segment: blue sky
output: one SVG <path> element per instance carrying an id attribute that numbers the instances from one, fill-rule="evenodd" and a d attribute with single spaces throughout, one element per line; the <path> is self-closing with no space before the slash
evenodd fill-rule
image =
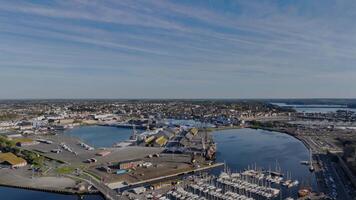
<path id="1" fill-rule="evenodd" d="M 0 99 L 17 98 L 304 98 L 323 97 L 356 98 L 356 0 L 197 0 L 193 1 L 183 0 L 168 1 L 154 0 L 104 0 L 34 0 L 30 1 L 10 0 L 0 0 Z"/>

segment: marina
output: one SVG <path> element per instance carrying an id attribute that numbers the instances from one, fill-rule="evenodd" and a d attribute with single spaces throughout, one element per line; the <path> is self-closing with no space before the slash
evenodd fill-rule
<path id="1" fill-rule="evenodd" d="M 166 194 L 166 198 L 171 199 L 200 199 L 215 200 L 233 199 L 250 200 L 254 199 L 258 200 L 286 198 L 292 198 L 281 194 L 283 189 L 284 194 L 293 187 L 297 187 L 299 184 L 298 180 L 294 180 L 288 179 L 289 177 L 284 178 L 283 176 L 276 172 L 268 171 L 263 171 L 255 169 L 250 169 L 240 172 L 233 173 L 226 167 L 223 173 L 222 171 L 218 176 L 204 174 L 193 176 L 182 186 L 173 189 Z"/>
<path id="2" fill-rule="evenodd" d="M 293 137 L 283 133 L 268 131 L 257 129 L 234 129 L 230 130 L 217 131 L 213 133 L 214 140 L 217 144 L 217 161 L 226 163 L 226 164 L 232 171 L 237 172 L 249 169 L 254 169 L 254 166 L 259 166 L 262 171 L 269 171 L 278 172 L 283 175 L 291 174 L 291 179 L 297 180 L 300 182 L 300 186 L 307 186 L 316 189 L 316 182 L 314 174 L 309 171 L 309 166 L 300 165 L 300 161 L 309 160 L 310 155 L 308 150 L 303 143 Z M 218 174 L 219 172 L 214 173 Z"/>

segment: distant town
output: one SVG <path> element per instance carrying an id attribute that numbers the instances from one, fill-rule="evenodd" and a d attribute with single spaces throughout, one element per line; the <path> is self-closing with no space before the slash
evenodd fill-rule
<path id="1" fill-rule="evenodd" d="M 353 199 L 356 195 L 356 113 L 352 103 L 337 102 L 294 102 L 279 100 L 148 100 L 0 100 L 0 185 L 42 191 L 79 195 L 101 194 L 105 199 L 262 199 L 288 199 Z M 316 187 L 304 184 L 279 170 L 276 163 L 275 170 L 262 169 L 257 166 L 248 166 L 241 172 L 233 172 L 228 165 L 219 159 L 219 144 L 217 145 L 212 134 L 218 130 L 256 129 L 284 133 L 302 142 L 308 151 L 308 159 L 300 161 L 299 165 L 306 165 L 316 181 Z M 118 141 L 112 141 L 112 146 L 96 146 L 82 138 L 67 134 L 68 131 L 79 129 L 83 127 L 111 127 L 128 131 L 128 138 Z M 295 195 L 286 196 L 288 188 L 297 188 Z M 310 112 L 297 110 L 304 108 L 322 109 Z M 218 174 L 211 173 L 212 170 L 221 170 Z M 251 163 L 257 162 L 251 158 Z"/>

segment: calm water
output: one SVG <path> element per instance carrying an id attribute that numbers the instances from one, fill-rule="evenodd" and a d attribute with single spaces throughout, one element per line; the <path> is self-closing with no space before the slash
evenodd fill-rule
<path id="1" fill-rule="evenodd" d="M 132 129 L 128 128 L 115 127 L 103 126 L 84 126 L 86 127 L 75 128 L 68 131 L 65 133 L 80 138 L 87 143 L 87 144 L 92 145 L 95 147 L 110 147 L 114 144 L 128 139 L 132 134 Z"/>
<path id="2" fill-rule="evenodd" d="M 282 133 L 250 129 L 236 129 L 232 130 L 217 131 L 213 135 L 218 147 L 217 158 L 219 162 L 226 162 L 230 169 L 237 171 L 244 169 L 255 164 L 266 169 L 270 167 L 274 170 L 276 159 L 284 172 L 288 171 L 292 173 L 292 178 L 296 178 L 302 183 L 315 186 L 315 177 L 309 172 L 307 167 L 300 164 L 300 160 L 309 160 L 309 155 L 308 151 L 301 142 L 292 137 Z M 65 133 L 81 138 L 87 143 L 97 147 L 113 146 L 114 143 L 128 139 L 132 132 L 132 129 L 100 126 L 90 126 L 86 127 L 76 128 Z M 0 187 L 0 199 L 13 200 L 37 199 L 46 200 L 75 200 L 79 197 L 73 196 L 63 195 L 32 191 Z M 84 200 L 102 200 L 101 196 L 86 196 Z"/>
<path id="3" fill-rule="evenodd" d="M 292 174 L 292 179 L 297 179 L 307 185 L 311 185 L 315 187 L 315 178 L 313 174 L 309 172 L 308 167 L 300 164 L 300 161 L 305 160 L 309 160 L 309 152 L 302 142 L 290 136 L 283 133 L 251 129 L 235 129 L 229 130 L 218 131 L 213 134 L 215 142 L 217 143 L 217 160 L 221 162 L 225 162 L 230 169 L 237 171 L 245 169 L 249 166 L 254 166 L 256 162 L 257 167 L 261 167 L 267 170 L 270 168 L 275 171 L 276 161 L 284 173 L 288 172 Z"/>
<path id="4" fill-rule="evenodd" d="M 344 110 L 356 112 L 356 109 L 354 108 L 348 108 L 344 106 L 340 105 L 315 105 L 317 104 L 305 105 L 290 104 L 282 103 L 271 103 L 273 104 L 282 107 L 290 107 L 294 109 L 298 112 L 307 113 L 322 113 L 335 112 L 338 110 Z"/>
<path id="5" fill-rule="evenodd" d="M 311 113 L 322 113 L 335 112 L 339 110 L 350 111 L 356 112 L 356 109 L 350 108 L 319 108 L 315 107 L 317 108 L 309 107 L 295 107 L 297 108 L 293 108 L 298 112 Z"/>

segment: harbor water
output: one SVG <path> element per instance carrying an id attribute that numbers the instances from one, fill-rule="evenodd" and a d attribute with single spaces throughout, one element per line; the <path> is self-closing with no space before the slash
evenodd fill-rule
<path id="1" fill-rule="evenodd" d="M 217 131 L 213 134 L 214 140 L 217 144 L 217 161 L 224 162 L 233 170 L 242 170 L 256 165 L 267 170 L 270 168 L 275 171 L 276 162 L 283 172 L 292 172 L 292 177 L 300 180 L 309 181 L 311 173 L 309 172 L 308 167 L 300 164 L 300 161 L 305 160 L 309 160 L 309 152 L 302 142 L 289 135 L 282 133 L 262 130 L 250 129 L 233 129 L 227 130 Z"/>
<path id="2" fill-rule="evenodd" d="M 316 180 L 314 174 L 310 172 L 307 166 L 301 165 L 300 161 L 309 160 L 309 152 L 302 142 L 284 133 L 274 132 L 257 129 L 233 129 L 213 132 L 214 140 L 217 144 L 217 161 L 221 162 L 225 162 L 229 169 L 233 172 L 238 172 L 250 168 L 250 169 L 261 168 L 264 170 L 278 171 L 285 175 L 289 174 L 293 180 L 297 179 L 300 183 L 299 187 L 311 187 L 316 190 Z"/>
<path id="3" fill-rule="evenodd" d="M 278 103 L 271 103 L 273 104 L 282 107 L 286 107 L 291 108 L 301 113 L 324 113 L 335 112 L 339 110 L 345 111 L 349 111 L 356 112 L 356 109 L 354 108 L 349 108 L 345 106 L 347 105 L 319 105 L 315 104 L 307 105 L 294 104 Z"/>
<path id="4" fill-rule="evenodd" d="M 107 126 L 86 126 L 82 127 L 76 128 L 66 131 L 65 133 L 79 138 L 88 144 L 91 145 L 95 147 L 109 147 L 113 146 L 113 144 L 129 139 L 129 138 L 132 134 L 133 130 L 130 128 L 115 127 Z"/>

